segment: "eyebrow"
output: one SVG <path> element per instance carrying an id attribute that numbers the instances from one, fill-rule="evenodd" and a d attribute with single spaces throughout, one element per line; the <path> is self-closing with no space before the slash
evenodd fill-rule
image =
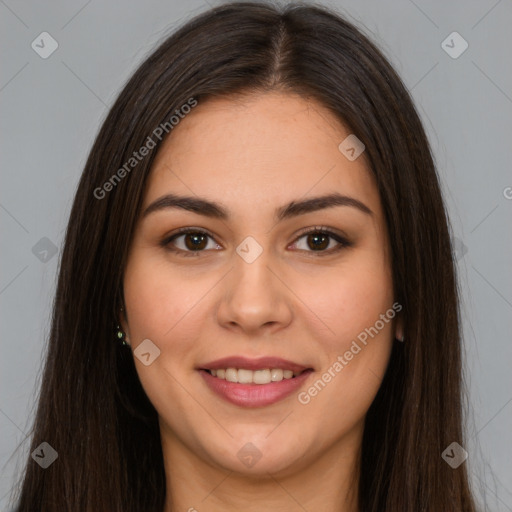
<path id="1" fill-rule="evenodd" d="M 311 198 L 301 201 L 293 201 L 277 209 L 274 214 L 276 219 L 280 221 L 301 215 L 333 207 L 344 206 L 353 207 L 366 214 L 372 216 L 373 214 L 372 210 L 363 203 L 357 199 L 337 193 L 333 193 L 327 195 Z M 220 204 L 206 199 L 195 196 L 180 196 L 173 194 L 166 194 L 153 202 L 143 212 L 142 217 L 144 218 L 150 214 L 159 211 L 167 209 L 181 209 L 199 214 L 208 217 L 217 219 L 226 220 L 230 217 L 229 210 Z"/>

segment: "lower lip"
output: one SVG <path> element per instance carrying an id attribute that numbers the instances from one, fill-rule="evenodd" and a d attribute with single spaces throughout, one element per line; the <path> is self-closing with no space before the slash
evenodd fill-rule
<path id="1" fill-rule="evenodd" d="M 226 400 L 236 405 L 244 407 L 261 407 L 273 404 L 287 397 L 299 388 L 309 377 L 313 370 L 306 370 L 296 377 L 266 384 L 248 384 L 234 383 L 212 376 L 207 370 L 199 370 L 210 389 Z"/>

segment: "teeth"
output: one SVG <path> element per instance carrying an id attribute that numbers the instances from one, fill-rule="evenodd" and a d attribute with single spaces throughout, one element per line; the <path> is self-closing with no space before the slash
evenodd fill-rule
<path id="1" fill-rule="evenodd" d="M 255 384 L 266 384 L 272 381 L 271 376 L 271 370 L 267 369 L 263 369 L 265 370 L 258 370 L 251 373 L 253 373 L 252 380 Z"/>
<path id="2" fill-rule="evenodd" d="M 282 369 L 272 369 L 271 372 L 271 379 L 273 382 L 276 381 L 280 381 L 283 379 L 284 373 Z"/>
<path id="3" fill-rule="evenodd" d="M 238 371 L 234 369 L 231 368 L 227 369 L 226 370 L 225 380 L 226 380 L 230 382 L 234 382 L 234 383 L 238 382 Z"/>
<path id="4" fill-rule="evenodd" d="M 267 384 L 271 382 L 278 382 L 284 379 L 290 379 L 301 372 L 295 373 L 291 370 L 273 369 L 262 369 L 254 371 L 246 369 L 227 368 L 227 369 L 208 370 L 212 375 L 218 378 L 226 380 L 233 383 L 254 384 Z"/>

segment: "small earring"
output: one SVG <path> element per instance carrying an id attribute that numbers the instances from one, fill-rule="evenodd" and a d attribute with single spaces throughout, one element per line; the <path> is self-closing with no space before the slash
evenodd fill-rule
<path id="1" fill-rule="evenodd" d="M 128 345 L 125 333 L 124 333 L 119 325 L 117 325 L 116 328 L 116 337 L 117 339 L 120 343 L 120 345 L 124 345 L 124 346 Z"/>
<path id="2" fill-rule="evenodd" d="M 404 335 L 403 335 L 399 338 L 395 338 L 396 340 L 400 342 L 404 342 Z"/>
<path id="3" fill-rule="evenodd" d="M 116 337 L 122 346 L 128 346 L 129 342 L 124 332 L 121 328 L 119 324 L 117 324 L 116 327 Z M 123 306 L 121 306 L 120 310 L 121 315 L 123 311 Z"/>

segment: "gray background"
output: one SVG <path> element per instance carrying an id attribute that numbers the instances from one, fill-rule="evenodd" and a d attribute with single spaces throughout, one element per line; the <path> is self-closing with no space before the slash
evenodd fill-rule
<path id="1" fill-rule="evenodd" d="M 1 247 L 0 290 L 1 319 L 0 456 L 0 510 L 7 510 L 7 497 L 17 470 L 21 469 L 20 455 L 28 454 L 28 443 L 13 455 L 32 419 L 50 317 L 59 255 L 73 194 L 95 134 L 120 88 L 154 45 L 174 27 L 209 6 L 204 1 L 145 1 L 105 2 L 81 0 L 48 2 L 0 0 L 0 33 L 2 53 L 0 84 L 2 183 L 0 198 Z M 510 370 L 512 313 L 511 230 L 512 204 L 512 137 L 512 76 L 510 62 L 512 15 L 512 0 L 451 1 L 401 0 L 339 0 L 324 4 L 336 7 L 365 32 L 382 48 L 412 93 L 429 136 L 442 181 L 458 251 L 469 395 L 467 462 L 478 492 L 484 493 L 491 510 L 512 511 L 512 379 Z M 60 46 L 48 59 L 42 59 L 30 46 L 43 31 L 49 32 Z M 470 44 L 467 50 L 454 60 L 440 44 L 455 30 Z M 51 247 L 45 237 L 56 247 L 56 254 L 40 252 Z M 447 41 L 456 50 L 462 46 Z"/>

